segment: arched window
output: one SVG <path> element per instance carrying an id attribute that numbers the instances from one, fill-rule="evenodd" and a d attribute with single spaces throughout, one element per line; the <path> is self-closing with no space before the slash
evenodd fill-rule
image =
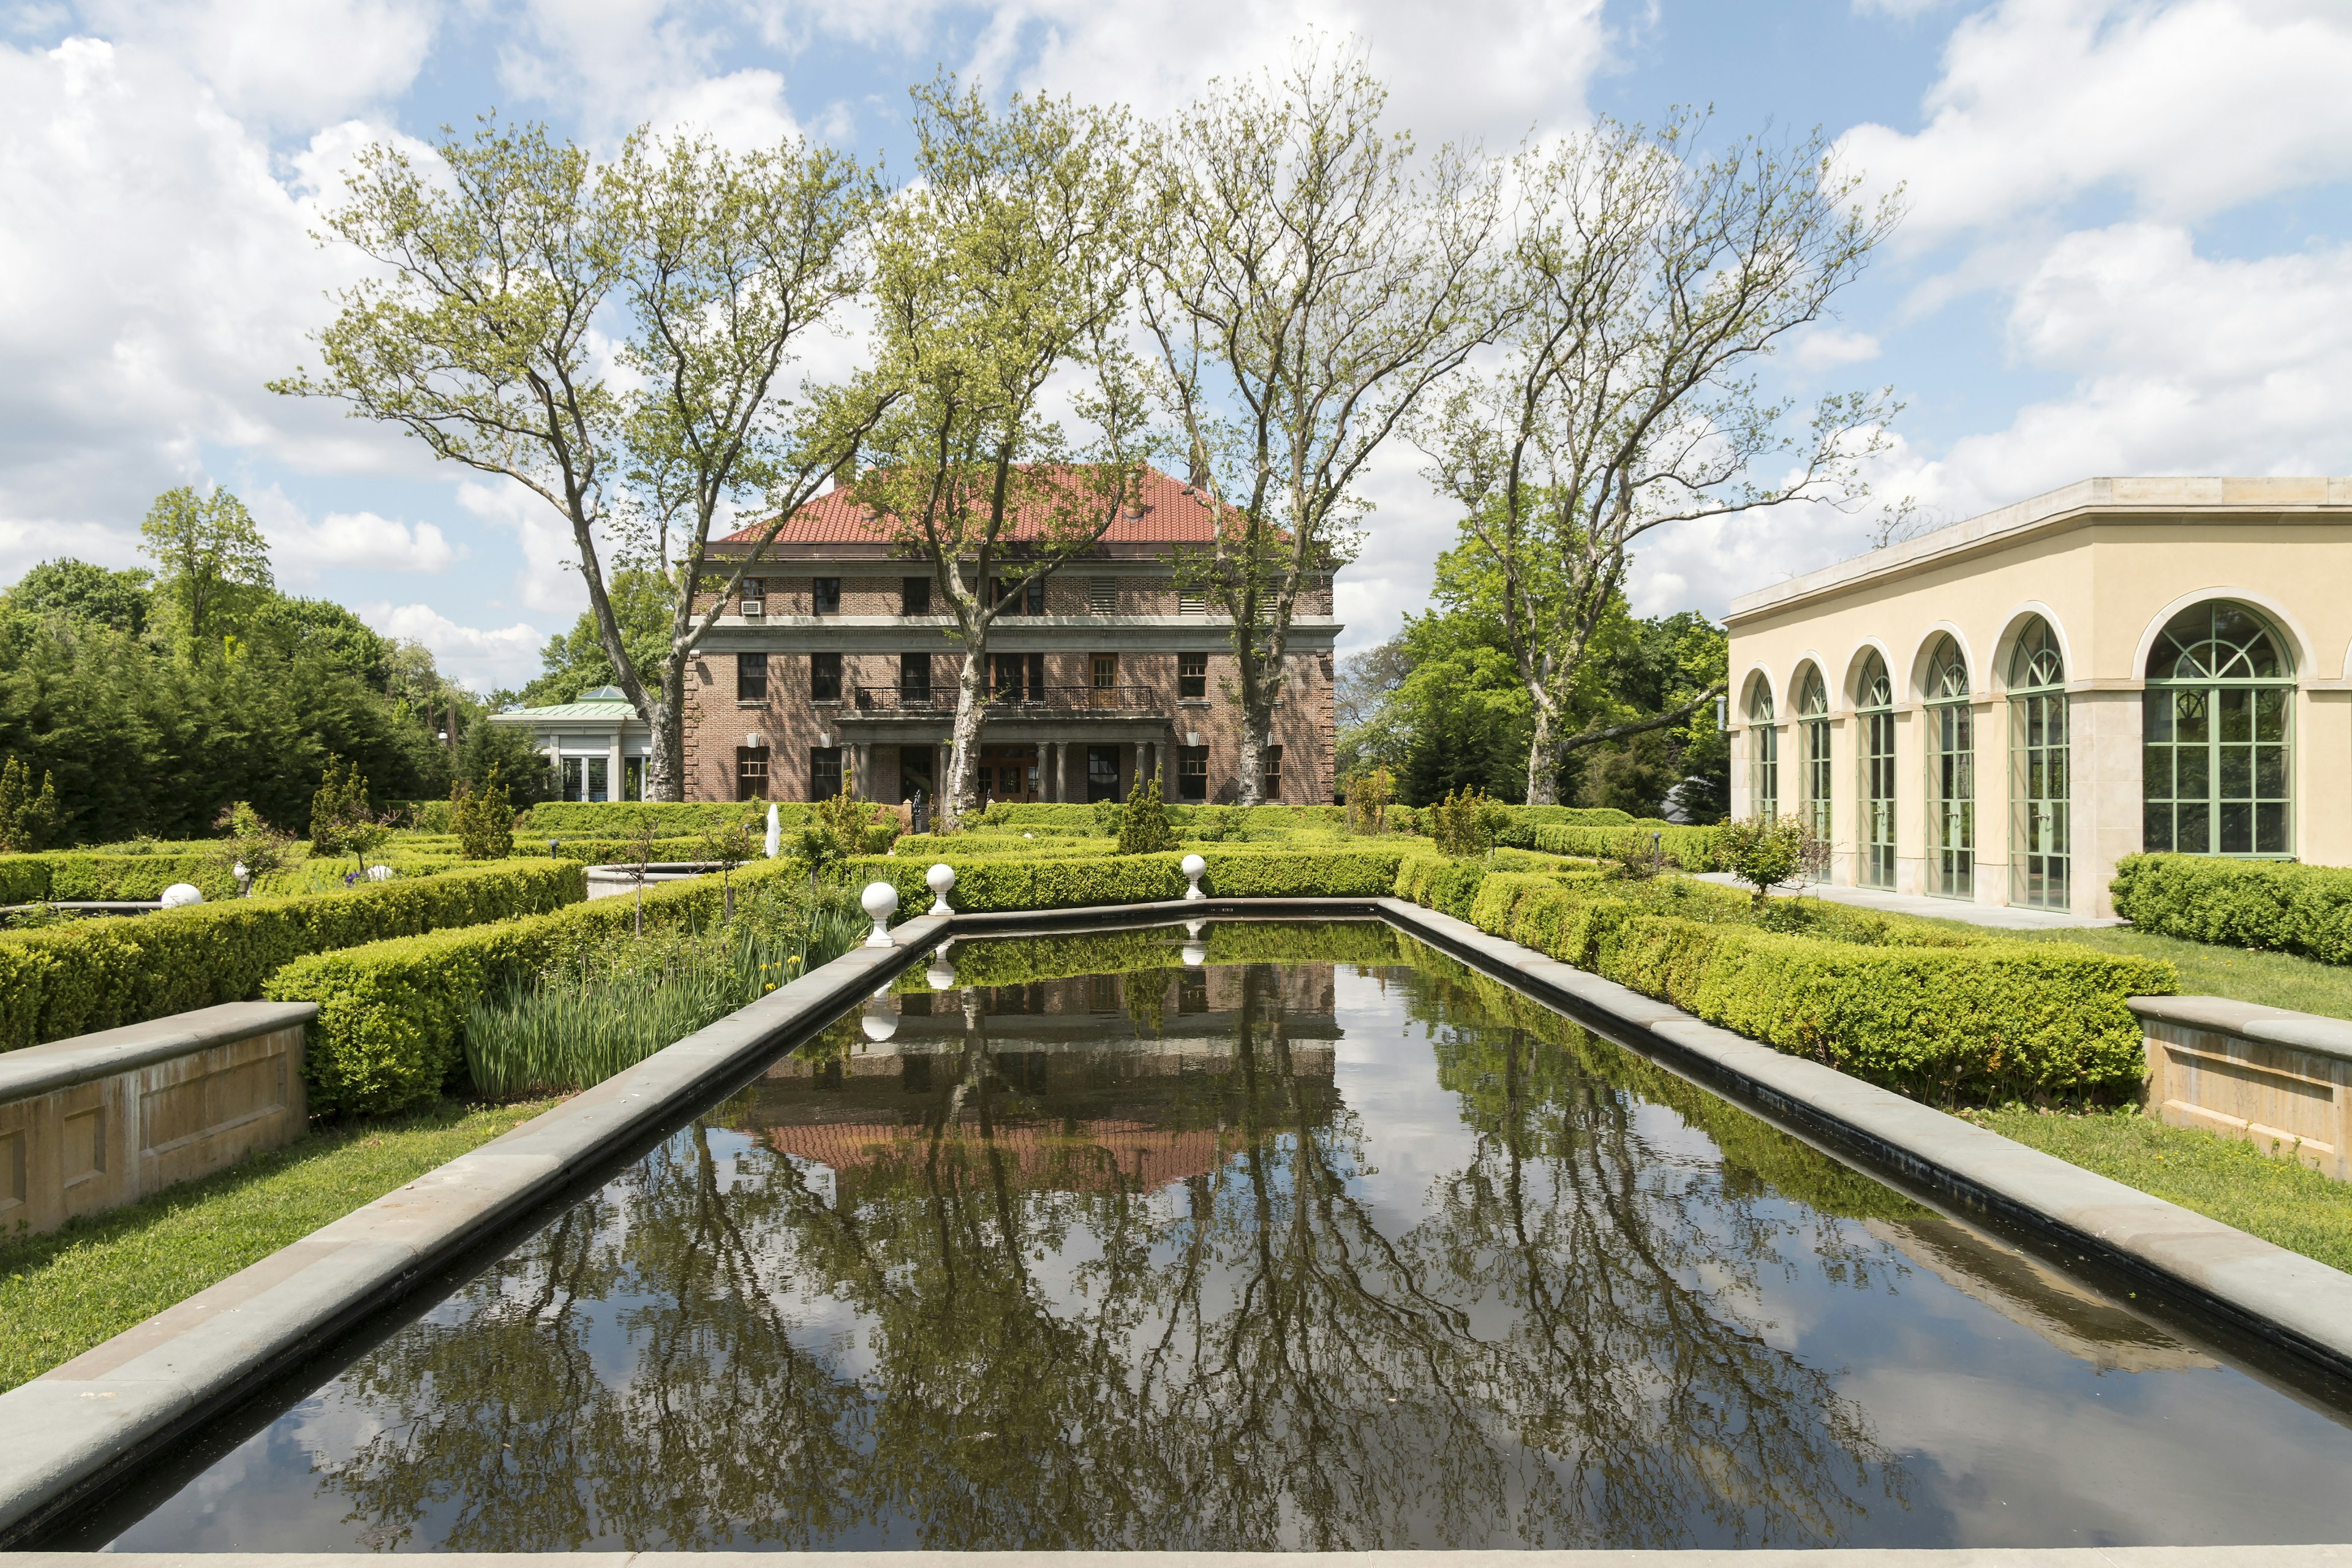
<path id="1" fill-rule="evenodd" d="M 2149 657 L 2144 699 L 2144 849 L 2186 853 L 2284 857 L 2292 849 L 2290 763 L 2293 667 L 2281 637 L 2250 608 L 2227 600 L 2194 605 L 2168 623 Z"/>
<path id="2" fill-rule="evenodd" d="M 1750 769 L 1750 816 L 1769 820 L 1779 815 L 1777 732 L 1772 698 L 1769 681 L 1759 677 L 1753 685 L 1748 703 Z"/>
<path id="3" fill-rule="evenodd" d="M 2070 907 L 2070 765 L 2068 712 L 2063 657 L 2050 626 L 2037 616 L 2021 631 L 2010 659 L 2007 676 L 2011 724 L 2011 903 L 2062 910 Z"/>
<path id="4" fill-rule="evenodd" d="M 1818 667 L 1809 668 L 1801 684 L 1798 701 L 1802 752 L 1801 795 L 1804 817 L 1815 837 L 1826 844 L 1832 839 L 1832 741 L 1827 687 Z"/>
<path id="5" fill-rule="evenodd" d="M 1884 658 L 1874 650 L 1868 655 L 1858 683 L 1857 704 L 1864 806 L 1863 853 L 1860 869 L 1863 885 L 1890 889 L 1895 887 L 1895 728 L 1891 679 Z"/>
<path id="6" fill-rule="evenodd" d="M 1973 731 L 1969 685 L 1965 661 L 1954 638 L 1940 637 L 1930 651 L 1926 684 L 1927 755 L 1928 769 L 1928 891 L 1938 896 L 1964 899 L 1973 897 Z"/>

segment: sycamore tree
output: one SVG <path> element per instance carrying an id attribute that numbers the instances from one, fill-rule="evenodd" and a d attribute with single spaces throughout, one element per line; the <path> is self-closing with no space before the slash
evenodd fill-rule
<path id="1" fill-rule="evenodd" d="M 1240 804 L 1261 804 L 1265 752 L 1286 681 L 1287 645 L 1302 593 L 1322 586 L 1355 552 L 1368 506 L 1359 492 L 1368 463 L 1428 393 L 1498 327 L 1490 249 L 1499 208 L 1493 170 L 1450 147 L 1423 165 L 1408 136 L 1381 129 L 1385 92 L 1354 58 L 1303 60 L 1283 79 L 1222 86 L 1174 119 L 1154 141 L 1143 313 L 1158 351 L 1160 386 L 1181 425 L 1193 484 L 1204 492 L 1217 523 L 1213 544 L 1179 554 L 1177 574 L 1230 620 L 1237 670 L 1229 693 L 1241 711 Z"/>
<path id="2" fill-rule="evenodd" d="M 1466 374 L 1414 437 L 1433 460 L 1427 477 L 1461 509 L 1464 546 L 1486 568 L 1512 660 L 1534 709 L 1534 735 L 1526 761 L 1528 802 L 1554 804 L 1563 758 L 1574 749 L 1677 723 L 1724 690 L 1718 683 L 1659 713 L 1566 731 L 1565 720 L 1622 594 L 1633 543 L 1658 527 L 1812 502 L 1856 506 L 1868 495 L 1858 466 L 1885 444 L 1884 429 L 1899 407 L 1886 389 L 1825 395 L 1805 416 L 1759 386 L 1759 365 L 1791 336 L 1826 317 L 1835 297 L 1859 276 L 1899 215 L 1892 200 L 1865 211 L 1819 134 L 1785 147 L 1750 137 L 1703 153 L 1695 124 L 1675 123 L 1655 133 L 1606 121 L 1517 164 L 1524 216 L 1507 255 L 1513 307 L 1499 363 Z"/>
<path id="3" fill-rule="evenodd" d="M 873 463 L 851 485 L 851 498 L 901 553 L 925 563 L 963 653 L 941 819 L 950 826 L 975 805 L 976 759 L 988 700 L 988 644 L 994 619 L 1034 582 L 1097 543 L 1138 490 L 1148 441 L 1148 393 L 1120 339 L 1135 270 L 1136 183 L 1129 134 L 1118 114 L 1015 94 L 1001 112 L 945 79 L 916 91 L 916 178 L 877 226 L 874 295 L 883 383 L 898 400 L 873 433 Z"/>
<path id="4" fill-rule="evenodd" d="M 793 368 L 813 336 L 829 328 L 863 286 L 857 254 L 879 192 L 851 159 L 798 142 L 739 154 L 689 135 L 658 139 L 640 130 L 606 166 L 535 125 L 509 129 L 487 121 L 469 142 L 446 132 L 430 167 L 383 143 L 365 149 L 322 238 L 350 243 L 376 264 L 374 275 L 340 295 L 341 312 L 318 341 L 325 368 L 271 384 L 278 392 L 344 399 L 353 414 L 405 427 L 437 457 L 520 483 L 567 520 L 597 633 L 618 685 L 650 728 L 648 796 L 682 799 L 684 679 L 693 654 L 743 573 L 756 564 L 784 519 L 848 467 L 884 400 L 861 385 L 794 387 Z M 656 647 L 631 647 L 610 585 L 614 567 L 656 570 L 669 584 L 667 636 Z M 711 528 L 756 506 L 772 519 L 750 552 L 704 584 Z"/>

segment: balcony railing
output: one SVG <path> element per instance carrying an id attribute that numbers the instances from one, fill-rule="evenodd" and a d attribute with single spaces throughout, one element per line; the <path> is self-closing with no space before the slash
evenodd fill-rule
<path id="1" fill-rule="evenodd" d="M 987 697 L 990 716 L 1163 713 L 1168 704 L 1158 688 L 1145 685 L 1023 687 L 1000 688 Z M 953 714 L 959 696 L 952 685 L 917 689 L 878 686 L 852 688 L 850 708 L 856 713 Z"/>

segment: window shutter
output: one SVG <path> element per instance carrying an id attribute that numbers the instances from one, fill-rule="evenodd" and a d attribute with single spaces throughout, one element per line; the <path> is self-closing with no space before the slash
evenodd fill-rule
<path id="1" fill-rule="evenodd" d="M 1197 593 L 1180 591 L 1178 597 L 1178 614 L 1182 615 L 1205 615 L 1207 611 L 1205 596 Z"/>
<path id="2" fill-rule="evenodd" d="M 1092 614 L 1115 614 L 1118 607 L 1118 584 L 1115 578 L 1097 576 L 1089 580 L 1089 609 Z"/>

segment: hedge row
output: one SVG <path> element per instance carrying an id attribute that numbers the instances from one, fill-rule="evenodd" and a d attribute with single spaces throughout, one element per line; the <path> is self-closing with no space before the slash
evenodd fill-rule
<path id="1" fill-rule="evenodd" d="M 2141 854 L 2124 858 L 2110 886 L 2117 913 L 2141 930 L 2207 943 L 2291 952 L 2332 964 L 2352 963 L 2352 869 L 2269 861 L 2252 861 L 2173 854 Z"/>
<path id="2" fill-rule="evenodd" d="M 1926 1100 L 1978 1101 L 2020 1096 L 2109 1097 L 2137 1086 L 2145 1073 L 2141 1031 L 2125 999 L 2176 990 L 2170 964 L 2059 944 L 1978 940 L 1906 941 L 1904 926 L 1886 926 L 1895 940 L 1870 943 L 1766 931 L 1725 916 L 1720 889 L 1686 894 L 1701 918 L 1659 913 L 1595 880 L 1567 876 L 1487 871 L 1480 861 L 1432 863 L 1423 858 L 1400 867 L 1397 895 L 1457 914 L 1486 930 L 1615 981 L 1740 1034 Z"/>
<path id="3" fill-rule="evenodd" d="M 123 919 L 83 921 L 0 935 L 0 1049 L 12 1049 L 258 995 L 271 973 L 305 954 L 446 927 L 466 926 L 554 910 L 584 898 L 584 873 L 575 862 L 519 863 L 510 861 L 319 895 L 238 899 Z"/>
<path id="4" fill-rule="evenodd" d="M 573 834 L 614 838 L 637 831 L 648 816 L 658 826 L 695 832 L 736 822 L 749 814 L 757 814 L 763 829 L 768 803 L 585 802 L 545 802 L 532 806 L 517 816 L 516 832 L 545 837 Z M 787 832 L 797 826 L 809 808 L 803 803 L 776 803 L 781 827 Z"/>
<path id="5" fill-rule="evenodd" d="M 1717 870 L 1717 852 L 1721 828 L 1637 820 L 1627 826 L 1533 825 L 1515 824 L 1497 836 L 1499 843 L 1561 855 L 1619 858 L 1630 849 L 1643 856 L 1650 853 L 1652 834 L 1657 835 L 1657 847 L 1665 864 L 1688 871 Z"/>
<path id="6" fill-rule="evenodd" d="M 929 909 L 932 896 L 924 880 L 929 866 L 943 860 L 958 873 L 949 904 L 959 911 L 994 911 L 1141 902 L 1182 898 L 1187 885 L 1180 868 L 1185 851 L 1164 854 L 1007 860 L 955 857 L 861 857 L 849 862 L 853 882 L 888 881 L 899 891 L 902 913 Z M 1398 847 L 1370 844 L 1337 852 L 1289 853 L 1276 846 L 1200 848 L 1207 868 L 1201 883 L 1204 893 L 1223 897 L 1381 897 L 1389 895 L 1407 851 Z"/>
<path id="7" fill-rule="evenodd" d="M 641 900 L 629 896 L 574 903 L 551 911 L 316 952 L 295 959 L 269 976 L 261 993 L 272 1000 L 316 1001 L 321 1011 L 310 1032 L 305 1068 L 314 1113 L 382 1113 L 433 1098 L 462 1061 L 462 1023 L 472 1003 L 515 978 L 547 965 L 575 947 L 631 927 Z M 709 877 L 649 888 L 642 897 L 643 918 L 651 928 L 707 920 L 718 913 L 722 893 L 719 878 Z M 737 890 L 775 877 L 805 874 L 798 861 L 758 861 L 732 876 Z M 577 862 L 555 862 L 576 879 L 583 874 Z"/>

